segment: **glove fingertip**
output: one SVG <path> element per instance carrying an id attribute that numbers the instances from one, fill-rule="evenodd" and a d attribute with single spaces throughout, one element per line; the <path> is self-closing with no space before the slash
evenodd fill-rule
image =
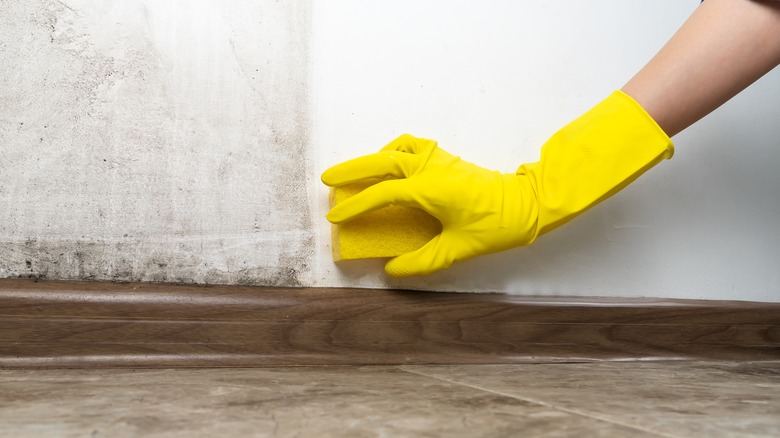
<path id="1" fill-rule="evenodd" d="M 336 224 L 340 223 L 344 221 L 343 217 L 344 216 L 339 213 L 339 210 L 334 207 L 326 214 L 326 219 L 330 222 L 334 224 Z"/>
<path id="2" fill-rule="evenodd" d="M 388 262 L 385 266 L 385 271 L 389 276 L 399 278 L 409 277 L 419 275 L 423 275 L 426 273 L 410 265 L 398 260 L 398 256 Z"/>
<path id="3" fill-rule="evenodd" d="M 333 174 L 335 173 L 332 169 L 332 168 L 324 171 L 321 175 L 321 180 L 325 185 L 330 186 L 332 187 L 336 185 L 336 176 Z"/>
<path id="4" fill-rule="evenodd" d="M 429 275 L 448 267 L 449 266 L 440 266 L 430 261 L 426 262 L 419 257 L 416 257 L 412 254 L 399 256 L 389 261 L 385 266 L 385 272 L 390 276 L 399 278 L 417 276 Z"/>
<path id="5" fill-rule="evenodd" d="M 405 277 L 423 275 L 429 275 L 452 266 L 452 259 L 448 256 L 449 252 L 446 238 L 445 240 L 441 234 L 434 238 L 418 250 L 398 256 L 390 260 L 385 266 L 385 270 L 388 275 L 395 277 Z"/>

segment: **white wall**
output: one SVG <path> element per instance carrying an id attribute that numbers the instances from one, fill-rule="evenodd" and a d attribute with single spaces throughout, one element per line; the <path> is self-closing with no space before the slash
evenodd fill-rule
<path id="1" fill-rule="evenodd" d="M 627 81 L 668 39 L 699 2 L 672 0 L 648 2 L 615 0 L 538 2 L 498 1 L 422 1 L 368 2 L 357 0 L 333 0 L 314 4 L 314 134 L 319 171 L 353 156 L 371 153 L 402 132 L 437 139 L 445 149 L 478 164 L 512 173 L 523 162 L 537 160 L 540 145 L 558 129 Z M 626 190 L 561 229 L 537 241 L 533 246 L 476 259 L 434 276 L 397 282 L 381 276 L 381 262 L 355 262 L 334 266 L 329 259 L 327 223 L 319 220 L 319 284 L 378 287 L 397 286 L 426 289 L 504 291 L 516 294 L 643 296 L 780 301 L 780 171 L 780 72 L 774 71 L 730 103 L 674 139 L 678 150 L 673 160 L 662 163 Z M 327 211 L 324 187 L 319 200 L 320 217 Z"/>
<path id="2" fill-rule="evenodd" d="M 24 0 L 0 3 L 0 277 L 128 280 L 304 286 L 408 287 L 433 290 L 502 291 L 516 294 L 642 296 L 780 301 L 780 190 L 780 123 L 780 75 L 775 71 L 742 95 L 676 139 L 677 154 L 617 196 L 530 247 L 484 257 L 430 277 L 401 281 L 386 279 L 377 260 L 335 266 L 330 259 L 327 191 L 318 174 L 333 163 L 374 151 L 403 131 L 437 139 L 445 149 L 485 166 L 512 173 L 520 163 L 537 160 L 539 147 L 552 133 L 624 83 L 660 47 L 696 6 L 698 1 L 414 1 L 134 0 Z"/>

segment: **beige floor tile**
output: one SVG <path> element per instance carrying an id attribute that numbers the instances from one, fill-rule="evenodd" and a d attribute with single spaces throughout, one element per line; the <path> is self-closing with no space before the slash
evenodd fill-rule
<path id="1" fill-rule="evenodd" d="M 406 366 L 402 369 L 452 382 L 456 382 L 556 408 L 670 436 L 683 437 L 733 437 L 737 436 L 780 437 L 780 362 L 745 363 L 637 362 L 604 363 L 537 365 L 444 366 Z"/>
<path id="2" fill-rule="evenodd" d="M 643 431 L 517 399 L 388 367 L 334 367 L 322 368 L 131 370 L 68 370 L 34 371 L 0 370 L 0 422 L 3 436 L 111 437 L 134 436 L 178 436 L 381 437 L 427 436 L 466 437 L 488 436 L 503 437 L 544 437 L 658 436 Z"/>

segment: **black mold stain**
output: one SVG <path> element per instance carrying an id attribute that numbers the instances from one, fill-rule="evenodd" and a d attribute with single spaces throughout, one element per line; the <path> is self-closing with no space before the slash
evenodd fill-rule
<path id="1" fill-rule="evenodd" d="M 151 258 L 135 257 L 134 253 L 145 253 L 145 249 L 136 244 L 86 240 L 66 243 L 60 242 L 54 244 L 39 242 L 36 238 L 17 243 L 0 243 L 0 277 L 42 280 L 85 280 L 195 284 L 232 284 L 253 286 L 302 287 L 308 285 L 301 275 L 309 269 L 308 261 L 301 263 L 297 255 L 282 254 L 274 267 L 231 267 L 227 270 L 215 269 L 198 257 L 192 247 L 191 257 L 182 257 L 180 253 L 163 253 Z"/>

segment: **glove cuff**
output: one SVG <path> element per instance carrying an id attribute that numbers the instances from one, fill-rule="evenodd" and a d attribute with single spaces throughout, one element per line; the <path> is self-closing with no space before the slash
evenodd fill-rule
<path id="1" fill-rule="evenodd" d="M 542 148 L 540 162 L 521 165 L 516 174 L 528 176 L 538 198 L 539 212 L 537 235 L 541 235 L 567 222 L 589 208 L 617 192 L 662 160 L 671 158 L 674 153 L 673 142 L 645 110 L 633 99 L 621 91 L 615 91 L 606 99 L 556 133 Z"/>

